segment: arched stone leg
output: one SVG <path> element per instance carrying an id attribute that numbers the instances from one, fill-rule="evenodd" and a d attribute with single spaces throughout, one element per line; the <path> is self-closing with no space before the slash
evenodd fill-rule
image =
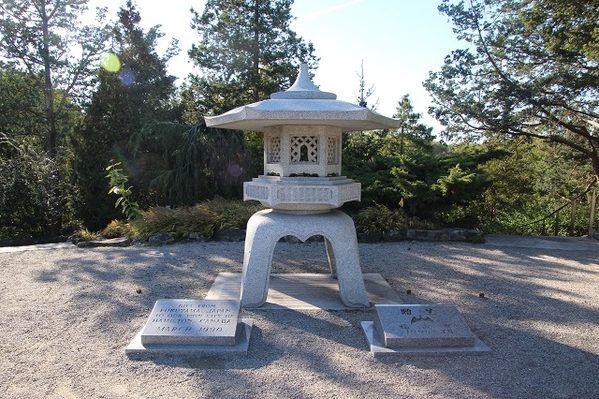
<path id="1" fill-rule="evenodd" d="M 258 212 L 249 219 L 246 230 L 246 236 L 244 248 L 244 259 L 241 286 L 241 296 L 240 298 L 242 307 L 258 307 L 264 304 L 267 298 L 273 252 L 276 244 L 281 237 L 276 237 L 276 222 L 267 215 L 271 212 L 267 210 Z"/>
<path id="2" fill-rule="evenodd" d="M 336 260 L 333 248 L 331 243 L 328 238 L 324 238 L 326 252 L 327 254 L 329 264 L 331 272 L 331 276 L 336 279 L 337 277 L 337 267 Z"/>
<path id="3" fill-rule="evenodd" d="M 323 235 L 328 239 L 333 255 L 334 265 L 331 265 L 331 269 L 335 269 L 337 276 L 341 298 L 344 304 L 349 307 L 369 307 L 369 301 L 365 288 L 360 266 L 358 246 L 355 228 L 353 221 L 349 216 L 339 211 L 334 211 L 330 213 L 331 219 L 326 221 L 326 230 Z"/>
<path id="4" fill-rule="evenodd" d="M 344 213 L 337 211 L 321 214 L 292 214 L 266 210 L 258 212 L 251 217 L 247 224 L 241 291 L 241 306 L 246 307 L 260 307 L 266 300 L 268 292 L 271 265 L 274 249 L 279 239 L 287 235 L 293 235 L 303 241 L 314 235 L 322 235 L 324 238 L 332 274 L 337 274 L 341 299 L 346 306 L 353 307 L 368 307 L 369 303 L 360 268 L 358 248 L 354 225 L 352 219 Z"/>

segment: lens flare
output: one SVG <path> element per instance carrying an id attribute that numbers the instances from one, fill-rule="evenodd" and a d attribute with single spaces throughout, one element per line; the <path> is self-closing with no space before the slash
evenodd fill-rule
<path id="1" fill-rule="evenodd" d="M 100 59 L 100 64 L 102 68 L 109 72 L 117 72 L 119 71 L 121 67 L 121 63 L 119 59 L 115 54 L 108 52 L 102 55 Z"/>
<path id="2" fill-rule="evenodd" d="M 136 82 L 136 78 L 134 72 L 129 69 L 125 68 L 119 73 L 119 78 L 121 81 L 123 85 L 128 87 L 134 85 Z"/>
<path id="3" fill-rule="evenodd" d="M 237 164 L 234 163 L 230 165 L 229 166 L 228 170 L 230 175 L 236 178 L 241 176 L 242 172 L 241 167 Z"/>

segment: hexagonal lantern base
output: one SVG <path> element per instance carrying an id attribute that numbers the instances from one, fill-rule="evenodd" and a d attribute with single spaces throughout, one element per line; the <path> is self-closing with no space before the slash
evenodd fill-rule
<path id="1" fill-rule="evenodd" d="M 244 183 L 244 200 L 257 200 L 267 207 L 278 210 L 291 212 L 312 213 L 325 212 L 339 207 L 348 201 L 361 201 L 361 184 L 343 176 L 337 177 L 290 177 L 262 176 Z"/>

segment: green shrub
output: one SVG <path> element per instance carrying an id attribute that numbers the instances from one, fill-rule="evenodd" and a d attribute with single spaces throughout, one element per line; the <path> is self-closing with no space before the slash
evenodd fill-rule
<path id="1" fill-rule="evenodd" d="M 129 221 L 138 217 L 141 213 L 141 209 L 138 203 L 131 200 L 132 196 L 132 186 L 127 187 L 128 177 L 123 174 L 123 170 L 120 167 L 120 162 L 109 165 L 105 170 L 109 173 L 105 176 L 109 179 L 111 188 L 108 193 L 111 194 L 115 194 L 119 196 L 115 203 L 115 208 L 121 206 L 122 211 Z"/>
<path id="2" fill-rule="evenodd" d="M 0 133 L 0 240 L 42 237 L 48 235 L 58 235 L 64 218 L 67 214 L 67 198 L 63 179 L 58 161 L 37 150 L 32 146 L 21 145 Z M 9 149 L 4 145 L 10 145 Z"/>
<path id="3" fill-rule="evenodd" d="M 184 207 L 173 209 L 162 207 L 153 207 L 146 211 L 142 212 L 141 217 L 132 222 L 133 227 L 138 235 L 146 239 L 158 232 L 169 232 L 174 234 L 178 239 L 188 236 L 190 232 L 200 232 L 208 236 L 212 236 L 215 230 L 217 215 L 204 204 L 204 203 L 191 207 Z"/>
<path id="4" fill-rule="evenodd" d="M 416 217 L 408 217 L 402 209 L 392 210 L 383 205 L 375 204 L 375 205 L 362 209 L 358 214 L 356 218 L 356 229 L 361 232 L 371 235 L 378 235 L 385 236 L 393 230 L 404 234 L 407 229 L 420 228 L 426 229 L 435 227 L 431 222 L 423 221 Z"/>
<path id="5" fill-rule="evenodd" d="M 158 232 L 169 232 L 174 234 L 176 238 L 181 239 L 189 236 L 190 232 L 199 232 L 208 237 L 212 237 L 217 231 L 227 229 L 245 229 L 248 219 L 259 210 L 264 209 L 261 205 L 252 202 L 248 203 L 237 200 L 227 200 L 220 198 L 215 198 L 214 200 L 206 201 L 191 207 L 182 207 L 173 209 L 161 207 L 153 207 L 143 212 L 140 217 L 130 223 L 135 234 L 143 238 L 147 238 Z"/>
<path id="6" fill-rule="evenodd" d="M 217 230 L 236 229 L 245 229 L 249 218 L 255 213 L 265 208 L 257 202 L 244 202 L 237 200 L 228 200 L 220 198 L 215 199 L 207 202 L 210 209 L 218 215 L 216 223 Z"/>

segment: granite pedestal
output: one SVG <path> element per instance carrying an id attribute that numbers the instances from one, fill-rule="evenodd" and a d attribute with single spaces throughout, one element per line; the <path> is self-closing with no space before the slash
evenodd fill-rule
<path id="1" fill-rule="evenodd" d="M 268 292 L 272 258 L 276 244 L 283 237 L 291 235 L 303 241 L 315 235 L 320 235 L 324 237 L 331 274 L 338 279 L 339 289 L 342 302 L 349 307 L 369 307 L 369 302 L 362 275 L 359 260 L 358 246 L 355 228 L 353 221 L 349 216 L 339 211 L 312 214 L 296 213 L 290 213 L 273 210 L 264 210 L 253 215 L 248 222 L 246 233 L 241 289 L 241 307 L 258 307 L 265 303 Z"/>
<path id="2" fill-rule="evenodd" d="M 398 354 L 445 355 L 452 354 L 482 354 L 491 351 L 480 339 L 474 335 L 454 305 L 446 304 L 376 304 L 374 321 L 361 323 L 372 353 L 376 356 Z"/>
<path id="3" fill-rule="evenodd" d="M 199 354 L 240 353 L 247 354 L 253 320 L 249 319 L 239 319 L 240 304 L 238 300 L 204 300 L 182 299 L 159 299 L 155 304 L 145 325 L 126 349 L 126 353 L 130 354 L 137 353 Z"/>

